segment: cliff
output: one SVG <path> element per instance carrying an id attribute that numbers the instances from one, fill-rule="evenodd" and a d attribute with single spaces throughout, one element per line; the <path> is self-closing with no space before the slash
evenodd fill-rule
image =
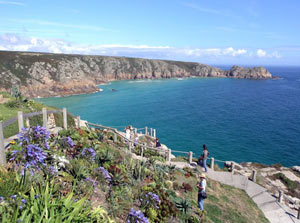
<path id="1" fill-rule="evenodd" d="M 244 68 L 235 65 L 231 70 L 227 71 L 203 64 L 198 63 L 174 61 L 119 57 L 99 56 L 71 55 L 61 54 L 36 53 L 20 52 L 0 51 L 0 90 L 9 91 L 13 84 L 19 85 L 22 93 L 28 97 L 46 97 L 87 93 L 99 91 L 98 84 L 113 80 L 134 79 L 149 79 L 162 78 L 185 77 L 195 76 L 200 77 L 223 77 L 240 78 L 263 79 L 272 78 L 272 76 L 264 67 Z"/>

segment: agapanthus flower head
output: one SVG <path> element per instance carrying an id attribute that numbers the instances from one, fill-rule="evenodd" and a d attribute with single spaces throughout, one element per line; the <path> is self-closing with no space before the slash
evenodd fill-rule
<path id="1" fill-rule="evenodd" d="M 10 196 L 12 199 L 16 199 L 17 195 L 12 195 Z"/>
<path id="2" fill-rule="evenodd" d="M 72 139 L 70 139 L 72 138 L 68 136 L 67 138 L 66 136 L 66 140 L 70 147 L 73 147 L 75 145 Z"/>
<path id="3" fill-rule="evenodd" d="M 143 212 L 139 210 L 135 210 L 134 208 L 131 208 L 131 210 L 127 217 L 127 223 L 149 223 L 149 220 L 145 217 Z"/>
<path id="4" fill-rule="evenodd" d="M 103 167 L 99 167 L 94 170 L 99 171 L 100 171 L 108 182 L 110 183 L 111 181 L 111 177 L 108 171 Z"/>
<path id="5" fill-rule="evenodd" d="M 90 157 L 93 161 L 95 158 L 96 154 L 94 149 L 90 148 L 84 148 L 82 152 L 81 151 L 81 155 L 85 156 L 86 157 Z"/>

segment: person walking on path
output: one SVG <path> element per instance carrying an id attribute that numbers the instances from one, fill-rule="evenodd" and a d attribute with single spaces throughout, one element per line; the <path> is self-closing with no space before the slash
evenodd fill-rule
<path id="1" fill-rule="evenodd" d="M 207 149 L 207 147 L 204 143 L 203 148 L 203 165 L 205 172 L 209 171 L 207 169 L 207 160 L 209 153 Z"/>
<path id="2" fill-rule="evenodd" d="M 203 172 L 200 176 L 200 181 L 197 185 L 198 189 L 198 205 L 201 211 L 203 212 L 204 210 L 204 202 L 203 204 L 204 198 L 205 200 L 207 196 L 206 194 L 206 190 L 205 192 L 206 188 L 206 176 Z"/>

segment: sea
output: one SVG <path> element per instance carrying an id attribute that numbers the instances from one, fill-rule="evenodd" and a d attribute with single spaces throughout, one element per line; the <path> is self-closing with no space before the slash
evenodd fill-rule
<path id="1" fill-rule="evenodd" d="M 279 79 L 265 80 L 234 79 L 228 78 L 181 78 L 154 80 L 140 80 L 116 81 L 98 87 L 104 90 L 94 94 L 38 99 L 43 103 L 61 108 L 66 107 L 71 112 L 90 122 L 114 127 L 122 131 L 127 124 L 139 128 L 147 127 L 156 129 L 158 139 L 173 150 L 186 151 L 192 151 L 197 158 L 202 152 L 202 145 L 206 144 L 211 156 L 218 160 L 242 162 L 255 162 L 267 164 L 279 163 L 288 167 L 300 164 L 300 67 L 277 67 L 265 67 L 275 76 L 279 76 Z M 221 68 L 229 69 L 229 67 L 219 66 Z"/>

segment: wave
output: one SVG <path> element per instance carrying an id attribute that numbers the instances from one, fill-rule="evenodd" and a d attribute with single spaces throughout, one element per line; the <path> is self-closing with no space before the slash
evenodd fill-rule
<path id="1" fill-rule="evenodd" d="M 107 82 L 109 83 L 102 83 L 98 85 L 111 85 L 111 82 Z"/>
<path id="2" fill-rule="evenodd" d="M 130 83 L 142 83 L 149 82 L 153 82 L 153 80 L 134 80 L 132 81 L 127 82 Z"/>

